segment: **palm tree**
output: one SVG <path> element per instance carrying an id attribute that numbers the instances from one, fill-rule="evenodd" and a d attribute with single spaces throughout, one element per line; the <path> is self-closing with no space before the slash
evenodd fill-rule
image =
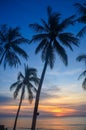
<path id="1" fill-rule="evenodd" d="M 34 110 L 32 122 L 32 125 L 31 130 L 35 130 L 36 125 L 36 121 L 38 113 L 38 107 L 40 95 L 41 90 L 45 74 L 46 70 L 48 65 L 50 65 L 51 70 L 52 69 L 55 61 L 55 51 L 58 54 L 66 66 L 68 64 L 67 55 L 65 50 L 63 46 L 69 47 L 72 51 L 72 45 L 74 45 L 78 46 L 78 40 L 73 34 L 68 32 L 64 32 L 64 31 L 69 25 L 73 24 L 74 16 L 74 15 L 70 17 L 65 19 L 61 22 L 60 21 L 60 14 L 58 13 L 53 13 L 51 7 L 48 7 L 47 9 L 48 15 L 48 19 L 47 23 L 44 19 L 41 19 L 42 25 L 38 24 L 39 23 L 30 24 L 29 26 L 37 32 L 37 34 L 33 36 L 31 42 L 35 42 L 39 41 L 39 43 L 38 47 L 37 47 L 35 52 L 36 54 L 41 51 L 42 53 L 41 57 L 44 62 L 44 67 L 42 72 L 40 81 L 38 89 L 36 96 L 36 98 Z"/>
<path id="2" fill-rule="evenodd" d="M 16 130 L 17 121 L 19 114 L 20 109 L 22 102 L 23 99 L 25 94 L 25 87 L 27 89 L 28 93 L 28 98 L 30 102 L 31 103 L 33 99 L 33 92 L 36 92 L 38 90 L 34 87 L 39 84 L 39 78 L 37 76 L 37 70 L 34 68 L 29 68 L 27 64 L 27 67 L 25 64 L 25 72 L 24 76 L 21 72 L 19 73 L 17 78 L 17 82 L 13 83 L 10 87 L 10 91 L 11 90 L 15 88 L 14 94 L 14 98 L 17 98 L 19 92 L 21 89 L 21 95 L 19 104 L 17 112 L 15 119 L 13 130 Z"/>
<path id="3" fill-rule="evenodd" d="M 82 78 L 83 77 L 84 77 L 83 84 L 82 82 L 82 86 L 86 91 L 86 68 L 80 75 L 78 79 Z M 84 61 L 85 63 L 85 67 L 86 65 L 86 54 L 85 54 L 78 56 L 76 60 L 80 62 L 80 61 Z"/>
<path id="4" fill-rule="evenodd" d="M 20 34 L 19 29 L 18 27 L 14 28 L 8 28 L 7 25 L 2 25 L 0 29 L 0 65 L 3 61 L 4 65 L 4 69 L 5 69 L 7 64 L 11 67 L 16 67 L 21 64 L 21 62 L 19 58 L 19 56 L 21 56 L 27 60 L 28 56 L 27 54 L 19 45 L 23 43 L 28 43 L 28 40 L 26 39 Z"/>
<path id="5" fill-rule="evenodd" d="M 86 3 L 83 4 L 77 3 L 75 5 L 77 8 L 80 16 L 77 18 L 77 21 L 81 23 L 86 24 Z M 79 79 L 84 76 L 85 77 L 83 82 L 82 85 L 83 88 L 86 89 L 86 68 L 80 75 L 78 79 Z M 80 61 L 84 61 L 86 65 L 86 54 L 83 54 L 79 56 L 75 59 L 80 62 Z M 79 32 L 77 35 L 77 36 L 82 37 L 85 33 L 86 35 L 86 26 L 84 26 Z"/>
<path id="6" fill-rule="evenodd" d="M 77 21 L 81 23 L 86 24 L 86 7 L 86 3 L 80 4 L 81 3 L 76 3 L 75 6 L 78 10 L 79 15 L 81 15 L 77 18 L 76 22 Z M 86 25 L 78 32 L 80 33 L 76 34 L 80 37 L 82 37 L 86 32 Z"/>

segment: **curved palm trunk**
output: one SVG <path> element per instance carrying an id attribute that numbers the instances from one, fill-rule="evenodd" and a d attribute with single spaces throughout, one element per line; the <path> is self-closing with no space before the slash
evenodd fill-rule
<path id="1" fill-rule="evenodd" d="M 24 87 L 23 89 L 20 100 L 19 105 L 15 119 L 13 130 L 16 130 L 16 127 L 19 114 L 22 102 L 24 90 Z"/>
<path id="2" fill-rule="evenodd" d="M 33 115 L 32 123 L 31 130 L 35 130 L 36 126 L 36 121 L 38 113 L 38 107 L 40 95 L 41 91 L 42 85 L 44 78 L 47 67 L 48 61 L 48 56 L 47 59 L 45 62 L 44 66 L 41 77 L 38 89 L 36 96 L 35 105 Z"/>

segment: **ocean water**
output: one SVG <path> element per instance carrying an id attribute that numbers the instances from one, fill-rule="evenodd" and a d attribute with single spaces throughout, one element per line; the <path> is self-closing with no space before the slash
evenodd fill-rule
<path id="1" fill-rule="evenodd" d="M 36 126 L 37 130 L 86 130 L 86 117 L 59 117 L 55 118 L 40 118 L 37 120 L 37 124 Z M 17 130 L 30 130 L 31 126 L 31 118 L 26 118 L 26 117 L 24 118 L 19 118 L 18 121 L 17 126 Z M 8 130 L 12 130 L 13 125 L 14 121 L 14 118 L 0 118 L 0 125 L 5 125 L 6 128 L 8 128 Z"/>

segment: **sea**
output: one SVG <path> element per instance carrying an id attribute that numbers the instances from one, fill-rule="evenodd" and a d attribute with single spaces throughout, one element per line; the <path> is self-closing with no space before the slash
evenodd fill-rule
<path id="1" fill-rule="evenodd" d="M 52 118 L 50 117 L 48 118 L 38 118 L 37 121 L 36 130 L 86 130 L 86 117 L 54 117 L 56 118 L 52 117 Z M 25 118 L 19 118 L 18 121 L 17 126 L 17 130 L 30 130 L 31 126 L 31 118 L 23 117 Z M 14 118 L 12 117 L 8 117 L 10 118 L 6 117 L 6 118 L 2 117 L 1 119 L 0 117 L 0 125 L 4 125 L 7 130 L 12 130 L 14 122 Z"/>

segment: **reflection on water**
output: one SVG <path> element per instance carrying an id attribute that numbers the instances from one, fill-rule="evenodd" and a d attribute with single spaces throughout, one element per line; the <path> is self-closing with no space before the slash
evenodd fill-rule
<path id="1" fill-rule="evenodd" d="M 46 130 L 44 129 L 49 130 L 86 130 L 86 117 L 59 117 L 57 118 L 41 118 L 37 120 L 37 130 Z M 19 118 L 17 125 L 17 130 L 28 130 L 26 129 L 30 130 L 31 126 L 31 119 L 29 118 Z M 0 118 L 0 125 L 6 125 L 4 126 L 9 128 L 9 130 L 12 130 L 13 125 L 14 121 L 14 118 Z"/>

